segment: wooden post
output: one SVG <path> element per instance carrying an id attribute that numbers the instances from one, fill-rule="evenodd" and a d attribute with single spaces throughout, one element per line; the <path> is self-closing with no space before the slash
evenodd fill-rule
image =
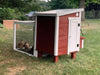
<path id="1" fill-rule="evenodd" d="M 53 58 L 53 62 L 57 63 L 58 61 L 58 56 L 54 56 Z"/>
<path id="2" fill-rule="evenodd" d="M 75 59 L 76 57 L 76 52 L 72 52 L 74 53 L 71 53 L 71 59 Z"/>

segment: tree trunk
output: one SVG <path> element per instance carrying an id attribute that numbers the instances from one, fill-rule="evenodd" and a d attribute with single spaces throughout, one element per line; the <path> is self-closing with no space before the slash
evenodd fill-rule
<path id="1" fill-rule="evenodd" d="M 83 22 L 85 19 L 85 0 L 80 0 L 79 7 L 80 8 L 84 8 L 84 11 L 82 13 L 82 17 L 81 18 Z"/>

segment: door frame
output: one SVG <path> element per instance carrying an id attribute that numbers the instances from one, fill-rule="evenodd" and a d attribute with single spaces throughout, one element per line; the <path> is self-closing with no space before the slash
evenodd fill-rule
<path id="1" fill-rule="evenodd" d="M 67 54 L 70 54 L 70 42 L 69 38 L 72 37 L 70 35 L 71 23 L 72 20 L 78 20 L 78 23 L 80 23 L 80 19 L 79 17 L 68 17 L 69 22 L 68 27 L 68 50 Z M 82 24 L 80 24 L 80 25 L 81 25 Z M 79 38 L 79 40 L 80 40 L 80 39 Z M 78 51 L 79 51 L 79 50 L 78 49 Z"/>

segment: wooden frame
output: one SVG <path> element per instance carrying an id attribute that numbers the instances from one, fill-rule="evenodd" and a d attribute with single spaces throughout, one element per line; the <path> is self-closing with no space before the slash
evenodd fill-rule
<path id="1" fill-rule="evenodd" d="M 30 56 L 34 56 L 37 57 L 37 52 L 35 51 L 33 55 L 26 52 L 21 51 L 16 48 L 16 24 L 29 25 L 31 25 L 36 26 L 34 25 L 35 21 L 14 21 L 13 28 L 13 49 L 16 51 L 26 54 Z M 35 36 L 34 39 L 32 40 L 35 40 Z M 34 28 L 35 28 L 35 27 L 34 26 Z M 34 44 L 35 46 L 35 43 Z"/>

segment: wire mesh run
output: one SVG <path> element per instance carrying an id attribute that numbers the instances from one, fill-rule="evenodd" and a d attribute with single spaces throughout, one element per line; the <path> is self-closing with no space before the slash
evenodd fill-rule
<path id="1" fill-rule="evenodd" d="M 16 50 L 23 53 L 27 54 L 31 56 L 34 55 L 34 37 L 35 29 L 34 22 L 32 21 L 17 21 L 19 22 L 14 22 L 14 50 Z M 20 27 L 18 28 L 16 28 L 16 24 L 19 24 Z"/>

